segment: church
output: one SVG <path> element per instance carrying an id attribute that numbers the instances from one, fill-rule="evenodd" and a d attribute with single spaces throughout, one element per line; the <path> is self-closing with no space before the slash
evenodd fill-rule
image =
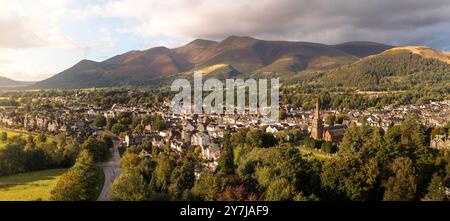
<path id="1" fill-rule="evenodd" d="M 336 143 L 340 143 L 342 139 L 347 128 L 346 124 L 330 126 L 324 127 L 323 122 L 321 115 L 320 110 L 319 100 L 317 100 L 316 105 L 316 107 L 314 115 L 312 122 L 311 133 L 311 138 L 314 138 L 315 140 L 319 140 L 331 142 Z"/>

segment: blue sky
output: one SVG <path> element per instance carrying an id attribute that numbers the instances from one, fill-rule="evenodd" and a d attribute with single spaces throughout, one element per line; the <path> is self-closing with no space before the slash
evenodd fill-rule
<path id="1" fill-rule="evenodd" d="M 0 75 L 14 79 L 34 81 L 47 78 L 73 65 L 83 59 L 101 61 L 118 54 L 133 50 L 142 50 L 157 46 L 177 47 L 197 38 L 221 40 L 230 35 L 249 36 L 271 40 L 310 41 L 331 44 L 355 40 L 374 41 L 398 45 L 424 45 L 450 52 L 450 4 L 445 0 L 398 0 L 394 1 L 386 0 L 361 1 L 357 0 L 318 0 L 314 1 L 300 0 L 262 0 L 257 3 L 252 0 L 168 0 L 164 1 L 148 0 L 27 0 L 0 0 L 0 28 L 3 32 L 0 36 Z"/>

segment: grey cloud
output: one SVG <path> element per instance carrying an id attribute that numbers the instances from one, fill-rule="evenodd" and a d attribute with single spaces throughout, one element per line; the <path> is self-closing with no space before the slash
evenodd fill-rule
<path id="1" fill-rule="evenodd" d="M 182 27 L 180 31 L 187 36 L 206 38 L 221 39 L 231 34 L 244 35 L 274 39 L 281 39 L 314 41 L 328 43 L 335 43 L 353 40 L 368 40 L 405 45 L 410 44 L 425 44 L 442 49 L 450 49 L 450 43 L 444 39 L 450 39 L 448 30 L 450 23 L 450 2 L 446 0 L 432 0 L 428 1 L 418 0 L 370 0 L 366 1 L 356 0 L 319 0 L 315 1 L 301 0 L 286 0 L 270 1 L 267 0 L 233 4 L 242 4 L 231 11 L 224 11 L 219 8 L 210 8 L 204 13 L 191 16 L 202 16 L 202 26 L 190 26 Z"/>

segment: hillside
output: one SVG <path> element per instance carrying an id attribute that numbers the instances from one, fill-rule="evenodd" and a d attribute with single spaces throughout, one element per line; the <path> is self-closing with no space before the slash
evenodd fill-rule
<path id="1" fill-rule="evenodd" d="M 370 88 L 401 89 L 410 88 L 419 85 L 441 85 L 450 83 L 450 64 L 446 60 L 445 53 L 433 49 L 421 47 L 401 47 L 388 50 L 380 54 L 366 57 L 355 62 L 338 68 L 328 72 L 319 80 L 320 84 L 327 87 L 347 87 Z"/>
<path id="2" fill-rule="evenodd" d="M 269 41 L 246 37 L 231 36 L 220 42 L 199 39 L 177 48 L 171 49 L 164 47 L 157 47 L 142 51 L 131 51 L 100 62 L 84 60 L 70 68 L 46 80 L 36 83 L 35 88 L 75 88 L 117 86 L 124 85 L 128 86 L 153 85 L 169 84 L 174 77 L 185 76 L 192 71 L 201 70 L 205 72 L 205 76 L 212 77 L 226 78 L 232 76 L 250 76 L 273 75 L 277 72 L 283 81 L 310 71 L 326 71 L 356 61 L 360 55 L 371 55 L 384 50 L 391 46 L 367 42 L 354 44 L 345 43 L 340 46 L 305 42 L 275 41 Z"/>
<path id="3" fill-rule="evenodd" d="M 393 48 L 393 46 L 378 43 L 372 42 L 345 42 L 347 43 L 343 43 L 335 45 L 333 47 L 338 50 L 342 51 L 360 58 L 365 57 L 367 56 L 381 53 L 386 50 Z"/>
<path id="4" fill-rule="evenodd" d="M 11 79 L 3 77 L 0 76 L 0 88 L 10 88 L 21 87 L 25 87 L 33 84 L 33 82 L 27 82 L 11 80 Z"/>

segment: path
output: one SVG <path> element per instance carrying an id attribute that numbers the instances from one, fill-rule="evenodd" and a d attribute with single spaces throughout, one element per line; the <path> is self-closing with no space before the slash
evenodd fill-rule
<path id="1" fill-rule="evenodd" d="M 110 149 L 111 153 L 108 160 L 99 164 L 103 169 L 104 170 L 105 178 L 105 182 L 102 191 L 97 200 L 98 201 L 109 201 L 110 199 L 110 192 L 111 186 L 114 181 L 120 174 L 120 157 L 118 149 L 118 145 L 115 141 L 114 143 L 114 147 Z"/>

